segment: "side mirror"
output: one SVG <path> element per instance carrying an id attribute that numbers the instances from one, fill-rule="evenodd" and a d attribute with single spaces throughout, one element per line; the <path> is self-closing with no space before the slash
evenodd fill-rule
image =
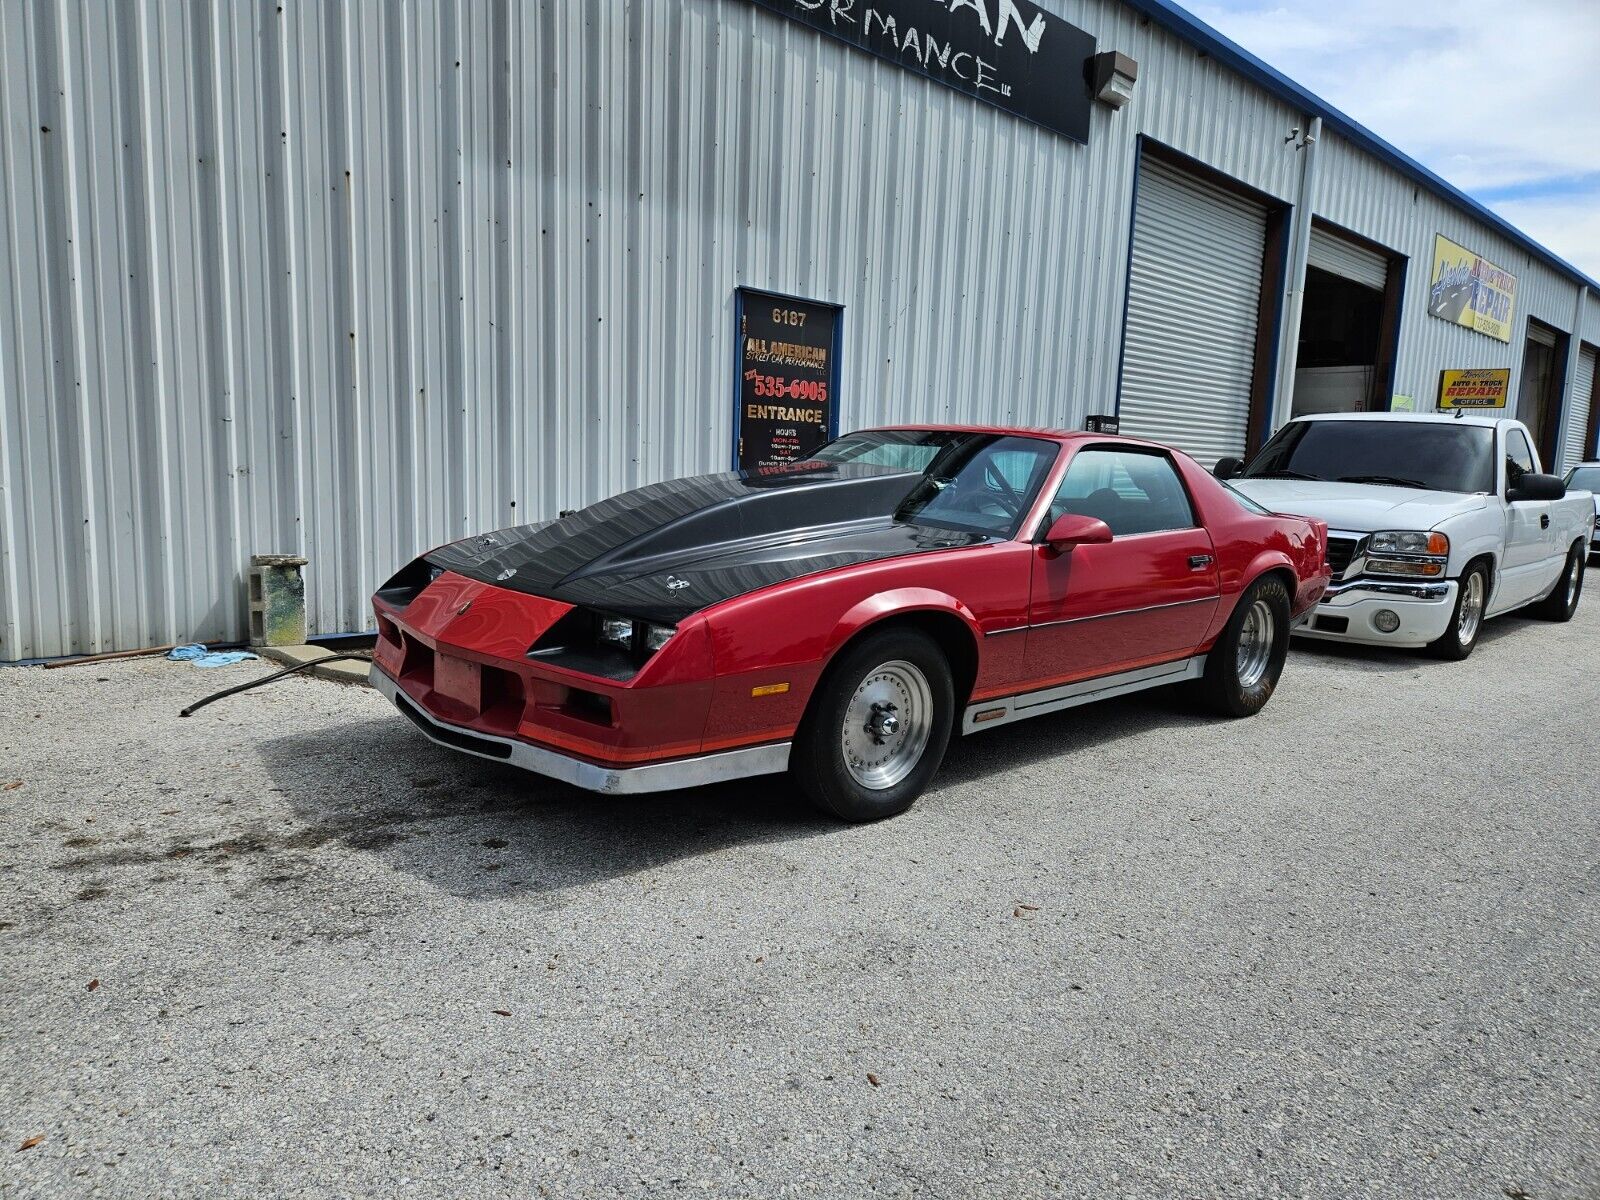
<path id="1" fill-rule="evenodd" d="M 1218 460 L 1213 468 L 1213 473 L 1216 478 L 1226 480 L 1233 478 L 1241 472 L 1244 465 L 1243 460 L 1235 457 L 1223 457 Z"/>
<path id="2" fill-rule="evenodd" d="M 1508 488 L 1506 497 L 1508 501 L 1550 501 L 1563 499 L 1566 494 L 1566 485 L 1560 477 L 1547 474 L 1529 472 L 1522 475 L 1515 487 Z"/>
<path id="3" fill-rule="evenodd" d="M 1087 515 L 1068 513 L 1058 518 L 1051 526 L 1044 540 L 1047 547 L 1057 554 L 1067 551 L 1080 544 L 1107 544 L 1113 540 L 1112 531 L 1104 521 Z"/>

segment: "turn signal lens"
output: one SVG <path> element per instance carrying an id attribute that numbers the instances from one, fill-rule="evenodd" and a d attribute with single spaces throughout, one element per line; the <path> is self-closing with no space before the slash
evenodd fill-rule
<path id="1" fill-rule="evenodd" d="M 1445 564 L 1439 561 L 1380 558 L 1369 558 L 1366 565 L 1367 572 L 1374 574 L 1421 577 L 1438 577 L 1444 573 Z"/>

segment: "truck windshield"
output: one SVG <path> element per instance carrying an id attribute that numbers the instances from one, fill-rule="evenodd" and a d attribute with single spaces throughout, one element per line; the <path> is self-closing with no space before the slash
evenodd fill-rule
<path id="1" fill-rule="evenodd" d="M 1360 483 L 1465 493 L 1492 492 L 1495 486 L 1494 431 L 1489 426 L 1379 419 L 1367 421 L 1307 421 L 1288 424 L 1276 434 L 1243 471 L 1244 478 L 1281 478 Z"/>
<path id="2" fill-rule="evenodd" d="M 1565 481 L 1568 489 L 1578 491 L 1588 491 L 1592 493 L 1600 494 L 1600 466 L 1579 466 L 1570 471 Z"/>
<path id="3" fill-rule="evenodd" d="M 919 471 L 923 474 L 897 508 L 894 519 L 912 524 L 1012 537 L 1026 515 L 1060 450 L 1056 443 L 1038 438 L 946 430 L 894 430 L 851 433 L 818 450 L 812 457 L 818 461 L 887 466 Z"/>

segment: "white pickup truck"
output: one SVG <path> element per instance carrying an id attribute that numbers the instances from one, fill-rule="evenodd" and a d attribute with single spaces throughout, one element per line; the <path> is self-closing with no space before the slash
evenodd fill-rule
<path id="1" fill-rule="evenodd" d="M 1306 636 L 1380 645 L 1428 648 L 1442 658 L 1463 659 L 1473 650 L 1483 619 L 1532 604 L 1537 615 L 1558 621 L 1570 620 L 1579 602 L 1596 513 L 1591 497 L 1544 473 L 1525 426 L 1511 419 L 1431 414 L 1350 414 L 1303 417 L 1288 422 L 1246 465 L 1235 459 L 1220 460 L 1215 474 L 1268 510 L 1320 518 L 1329 524 L 1329 562 L 1334 576 L 1325 597 L 1296 632 Z"/>

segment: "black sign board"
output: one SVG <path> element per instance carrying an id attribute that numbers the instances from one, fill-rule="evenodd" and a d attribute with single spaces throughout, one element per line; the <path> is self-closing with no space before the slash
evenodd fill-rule
<path id="1" fill-rule="evenodd" d="M 1079 142 L 1087 143 L 1091 105 L 1086 63 L 1096 52 L 1095 38 L 1027 0 L 753 0 L 757 4 Z"/>
<path id="2" fill-rule="evenodd" d="M 734 464 L 737 470 L 758 471 L 800 461 L 837 434 L 837 354 L 843 309 L 837 306 L 741 288 L 736 292 L 736 398 Z"/>

